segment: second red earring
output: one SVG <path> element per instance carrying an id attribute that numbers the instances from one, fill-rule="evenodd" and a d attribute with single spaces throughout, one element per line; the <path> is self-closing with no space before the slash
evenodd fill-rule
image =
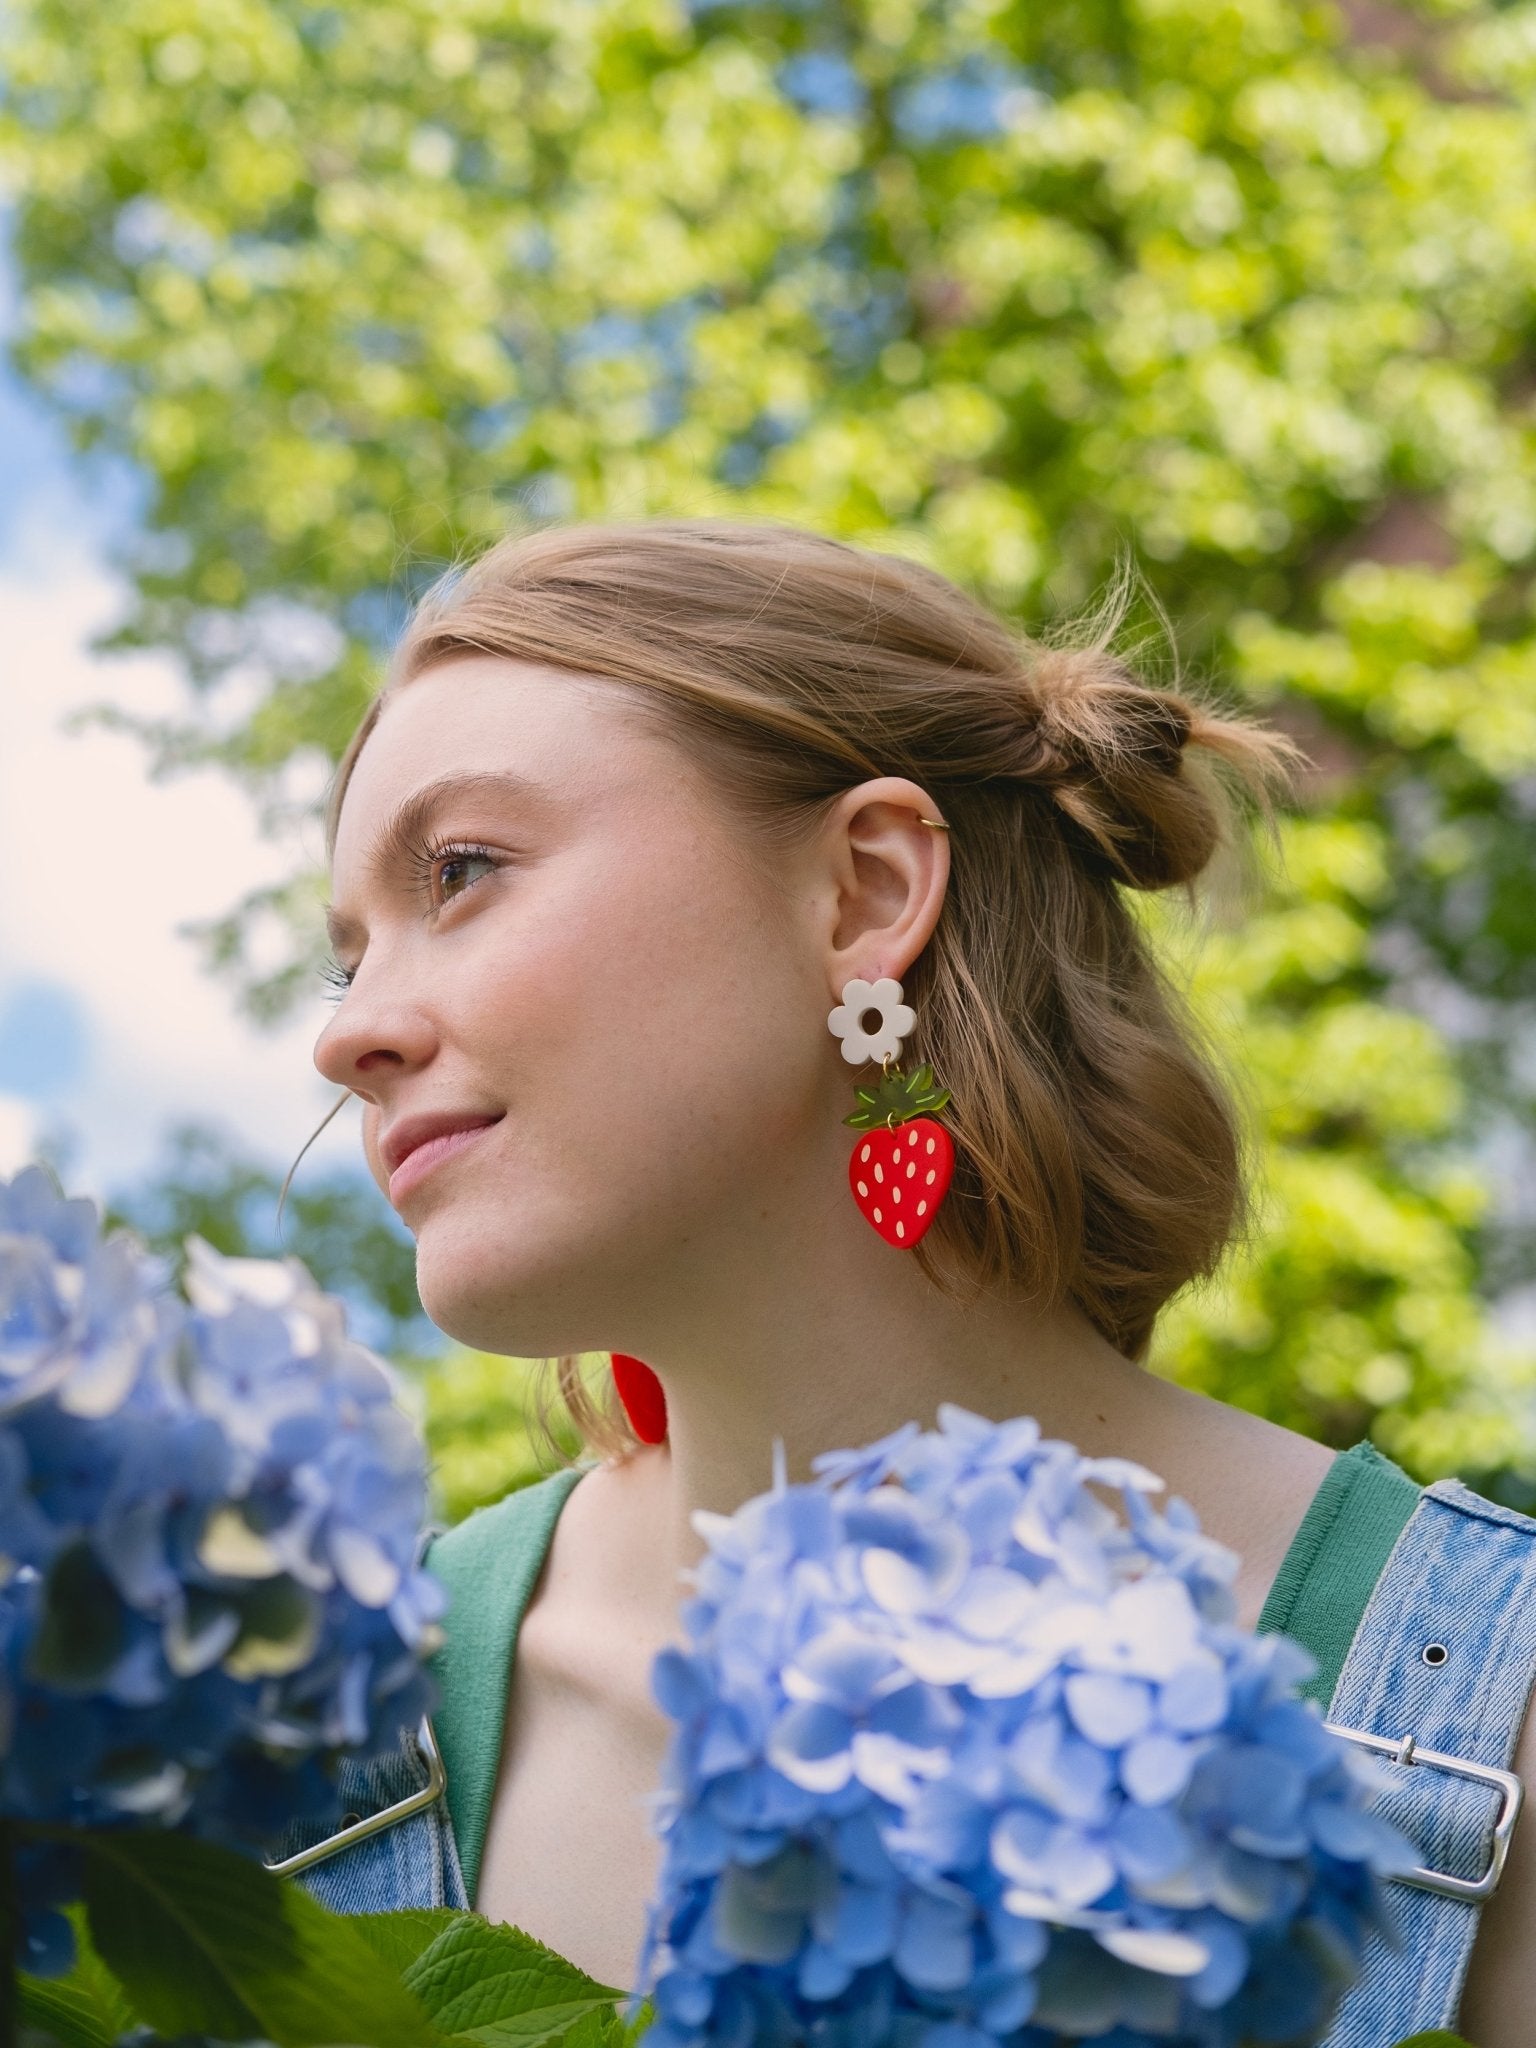
<path id="1" fill-rule="evenodd" d="M 665 1392 L 654 1370 L 634 1356 L 614 1353 L 611 1357 L 615 1387 L 632 1429 L 642 1443 L 655 1444 L 665 1440 L 668 1426 Z"/>

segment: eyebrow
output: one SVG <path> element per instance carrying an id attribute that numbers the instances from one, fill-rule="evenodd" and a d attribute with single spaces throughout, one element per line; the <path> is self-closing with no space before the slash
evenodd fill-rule
<path id="1" fill-rule="evenodd" d="M 528 805 L 541 794 L 539 787 L 527 777 L 508 771 L 448 774 L 427 784 L 404 799 L 369 842 L 361 863 L 365 881 L 378 881 L 421 840 L 439 812 L 453 802 L 476 799 Z M 358 919 L 330 904 L 325 907 L 325 929 L 333 950 L 363 942 L 365 928 Z"/>

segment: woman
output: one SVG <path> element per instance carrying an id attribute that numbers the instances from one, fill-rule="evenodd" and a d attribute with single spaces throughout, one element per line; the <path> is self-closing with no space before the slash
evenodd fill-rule
<path id="1" fill-rule="evenodd" d="M 328 823 L 340 1007 L 315 1049 L 321 1072 L 362 1099 L 368 1164 L 416 1238 L 420 1298 L 438 1327 L 471 1347 L 530 1357 L 610 1350 L 653 1367 L 665 1396 L 665 1439 L 640 1445 L 619 1411 L 576 1399 L 592 1458 L 466 1523 L 433 1552 L 454 1593 L 439 1726 L 449 1800 L 313 1865 L 313 1888 L 342 1907 L 473 1901 L 616 1985 L 629 1985 L 658 1856 L 645 1816 L 668 1734 L 647 1690 L 653 1654 L 676 1633 L 679 1575 L 701 1552 L 689 1518 L 763 1491 L 776 1436 L 798 1477 L 818 1450 L 868 1441 L 948 1400 L 1151 1466 L 1240 1557 L 1238 1617 L 1308 1639 L 1334 1719 L 1495 1767 L 1509 1762 L 1536 1659 L 1525 1622 L 1536 1527 L 1448 1485 L 1428 1497 L 1368 1449 L 1343 1457 L 1243 1412 L 1177 1389 L 1142 1368 L 1159 1310 L 1186 1282 L 1215 1268 L 1241 1214 L 1238 1128 L 1221 1086 L 1152 962 L 1129 893 L 1193 883 L 1228 831 L 1215 763 L 1260 792 L 1288 766 L 1283 741 L 1144 686 L 1100 642 L 1073 652 L 1030 646 L 930 571 L 791 530 L 687 522 L 560 531 L 504 543 L 422 606 L 337 774 Z M 1406 1949 L 1376 1959 L 1329 2041 L 1368 2048 L 1451 2016 L 1475 1932 L 1462 2020 L 1482 2048 L 1525 2048 L 1536 2003 L 1536 1841 L 1520 1841 L 1487 1908 L 1405 1886 Z M 828 1025 L 850 983 L 890 979 L 912 1015 L 903 1065 L 932 1064 L 957 1153 L 953 1183 L 918 1244 L 886 1242 L 849 1190 L 851 1082 L 871 1082 Z M 1482 1874 L 1496 1803 L 1481 1785 L 1405 1766 L 1428 1833 L 1424 1861 L 1467 1882 Z M 353 1804 L 387 1805 L 417 1785 L 406 1765 L 368 1780 Z M 1445 1583 L 1447 1600 L 1413 1637 L 1411 1588 Z"/>

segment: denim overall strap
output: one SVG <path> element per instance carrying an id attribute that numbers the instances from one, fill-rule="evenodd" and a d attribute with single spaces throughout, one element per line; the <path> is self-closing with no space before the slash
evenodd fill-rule
<path id="1" fill-rule="evenodd" d="M 329 1909 L 347 1914 L 424 1907 L 468 1908 L 468 1899 L 444 1800 L 440 1797 L 418 1811 L 294 1874 L 293 1879 Z M 427 1789 L 429 1769 L 414 1739 L 406 1739 L 399 1749 L 365 1764 L 347 1763 L 338 1776 L 338 1787 L 352 1820 L 374 1816 Z M 298 1853 L 336 1830 L 294 1829 L 279 1845 L 274 1863 Z"/>
<path id="2" fill-rule="evenodd" d="M 1458 1481 L 1446 1480 L 1427 1488 L 1388 1560 L 1360 1623 L 1333 1695 L 1328 1721 L 1398 1743 L 1411 1736 L 1417 1747 L 1504 1771 L 1510 1770 L 1536 1670 L 1536 1521 L 1478 1497 Z M 1382 2048 L 1418 2031 L 1454 2026 L 1481 1905 L 1402 1883 L 1389 1888 L 1399 1927 L 1396 1942 L 1370 1938 L 1361 1976 L 1345 1999 L 1322 2048 Z M 1422 1867 L 1474 1882 L 1488 1872 L 1501 1797 L 1495 1789 L 1434 1767 L 1384 1761 L 1391 1787 L 1378 1809 L 1417 1845 Z"/>

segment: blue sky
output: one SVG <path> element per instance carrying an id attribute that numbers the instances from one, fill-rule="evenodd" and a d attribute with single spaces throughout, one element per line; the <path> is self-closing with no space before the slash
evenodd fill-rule
<path id="1" fill-rule="evenodd" d="M 70 709 L 109 696 L 142 712 L 177 710 L 183 690 L 173 664 L 156 656 L 98 657 L 89 639 L 112 621 L 122 597 L 104 555 L 114 525 L 133 516 L 138 490 L 132 475 L 81 464 L 63 433 L 14 376 L 0 369 L 0 923 L 0 1176 L 18 1170 L 44 1135 L 63 1143 L 70 1190 L 103 1199 L 154 1166 L 166 1127 L 190 1116 L 221 1125 L 245 1150 L 284 1168 L 332 1102 L 332 1091 L 313 1070 L 309 1049 L 328 1012 L 319 995 L 283 1030 L 261 1034 L 237 1015 L 228 992 L 200 972 L 194 946 L 176 927 L 226 909 L 244 892 L 317 853 L 305 839 L 263 840 L 246 798 L 226 779 L 210 771 L 151 784 L 138 743 L 124 735 L 59 730 Z M 301 1174 L 359 1162 L 356 1115 L 344 1111 L 308 1155 Z M 14 322 L 14 276 L 0 247 L 0 332 Z"/>

